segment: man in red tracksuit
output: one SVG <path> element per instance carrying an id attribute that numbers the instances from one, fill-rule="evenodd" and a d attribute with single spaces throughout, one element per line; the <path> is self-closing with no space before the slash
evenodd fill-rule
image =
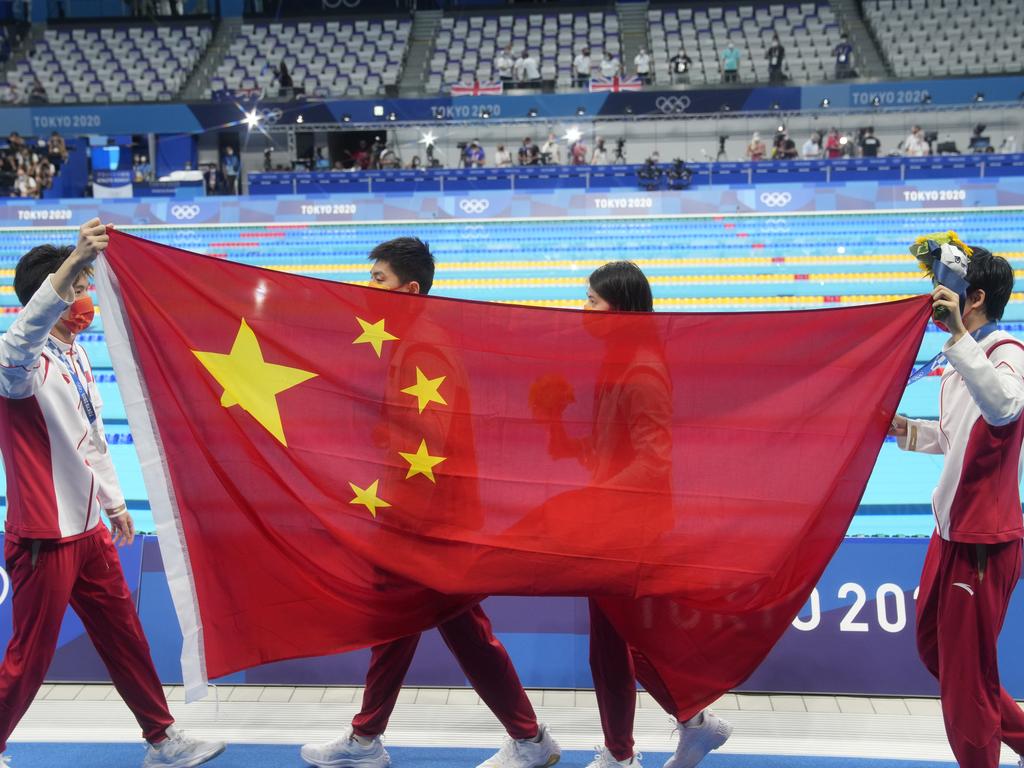
<path id="1" fill-rule="evenodd" d="M 437 626 L 440 633 L 471 684 L 509 733 L 501 750 L 477 768 L 547 768 L 560 760 L 560 749 L 544 725 L 539 724 L 508 653 L 493 632 L 488 618 L 479 604 Z M 457 364 L 440 351 L 441 346 L 418 344 L 401 348 L 389 365 L 388 379 L 393 390 L 408 383 L 400 378 L 422 367 L 433 377 L 444 374 L 451 410 L 427 409 L 414 436 L 395 413 L 384 412 L 377 439 L 395 449 L 413 450 L 421 434 L 427 435 L 424 444 L 438 447 L 440 454 L 447 457 L 439 471 L 451 468 L 447 493 L 429 480 L 407 488 L 429 507 L 435 521 L 451 512 L 452 503 L 462 503 L 458 518 L 465 521 L 475 505 L 475 460 L 464 448 L 472 445 L 472 425 L 457 414 L 470 414 L 465 376 Z M 381 741 L 421 636 L 415 634 L 373 648 L 361 709 L 341 738 L 322 744 L 308 744 L 301 748 L 301 757 L 308 763 L 323 768 L 387 768 L 391 760 Z M 415 238 L 400 238 L 378 245 L 371 254 L 371 287 L 417 294 L 428 294 L 434 278 L 434 259 L 426 244 Z M 397 497 L 391 499 L 397 508 L 403 507 Z M 401 468 L 400 477 L 406 477 L 406 468 Z"/>
<path id="2" fill-rule="evenodd" d="M 10 765 L 6 742 L 38 691 L 55 652 L 62 619 L 69 604 L 80 617 L 115 686 L 141 726 L 148 745 L 142 768 L 193 768 L 214 758 L 224 750 L 224 744 L 190 738 L 175 728 L 115 548 L 115 542 L 132 543 L 134 526 L 124 500 L 103 431 L 102 406 L 89 361 L 75 337 L 92 322 L 94 310 L 88 293 L 91 264 L 108 243 L 106 228 L 95 218 L 81 227 L 77 248 L 39 245 L 18 261 L 13 286 L 24 307 L 0 341 L 0 442 L 8 483 L 5 557 L 13 601 L 13 634 L 0 666 L 0 765 Z M 114 532 L 113 540 L 100 515 L 105 513 Z"/>
<path id="3" fill-rule="evenodd" d="M 962 308 L 959 296 L 942 285 L 933 292 L 934 306 L 940 311 L 951 335 L 942 350 L 948 362 L 942 377 L 938 422 L 895 417 L 891 430 L 902 449 L 945 454 L 944 466 L 931 502 L 937 525 L 926 555 L 917 605 L 917 641 L 920 658 L 939 681 L 944 723 L 953 752 L 961 768 L 995 768 L 999 762 L 1001 742 L 1024 755 L 1024 713 L 1000 685 L 996 645 L 1012 593 L 1020 575 L 1024 532 L 1019 489 L 1024 421 L 1024 346 L 1007 333 L 996 329 L 1014 285 L 1014 273 L 1007 261 L 980 248 L 964 248 L 972 251 L 966 278 L 969 287 Z"/>

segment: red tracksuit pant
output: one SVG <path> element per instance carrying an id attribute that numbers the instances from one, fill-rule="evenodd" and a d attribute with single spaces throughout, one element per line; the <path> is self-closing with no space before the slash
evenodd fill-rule
<path id="1" fill-rule="evenodd" d="M 493 633 L 490 621 L 480 606 L 475 607 L 438 626 L 441 635 L 475 690 L 499 720 L 513 739 L 532 739 L 538 735 L 538 724 L 535 712 L 523 688 L 507 651 Z M 361 710 L 352 721 L 353 730 L 358 735 L 369 738 L 382 734 L 386 728 L 416 649 L 420 635 L 416 634 L 373 648 Z"/>
<path id="2" fill-rule="evenodd" d="M 628 646 L 595 600 L 590 599 L 590 663 L 606 747 L 616 760 L 627 760 L 634 755 L 633 729 L 637 694 L 636 684 L 637 679 L 664 710 L 678 720 L 685 722 L 698 712 L 681 712 L 667 686 L 645 657 Z"/>
<path id="3" fill-rule="evenodd" d="M 13 634 L 0 667 L 0 753 L 6 748 L 7 739 L 25 713 L 42 684 L 57 647 L 60 626 L 68 604 L 75 610 L 108 670 L 115 687 L 137 719 L 147 740 L 160 740 L 173 721 L 114 545 L 106 528 L 101 525 L 94 535 L 64 543 L 42 541 L 33 564 L 32 541 L 5 541 L 5 558 L 12 591 Z"/>
<path id="4" fill-rule="evenodd" d="M 1004 742 L 1019 754 L 1024 754 L 1024 713 L 1000 684 L 997 657 L 997 641 L 1012 593 L 1021 574 L 1022 546 L 1020 541 L 994 545 L 979 545 L 950 542 L 933 533 L 923 569 L 917 606 L 917 643 L 920 656 L 928 670 L 938 678 L 945 727 L 952 750 L 961 768 L 996 768 L 999 762 L 1000 742 Z"/>

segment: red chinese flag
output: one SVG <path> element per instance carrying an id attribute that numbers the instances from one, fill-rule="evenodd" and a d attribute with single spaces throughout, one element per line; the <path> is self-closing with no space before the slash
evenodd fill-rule
<path id="1" fill-rule="evenodd" d="M 910 370 L 930 309 L 928 299 L 820 311 L 741 314 L 622 314 L 538 309 L 391 293 L 286 274 L 207 258 L 114 232 L 97 278 L 107 336 L 142 465 L 184 638 L 183 665 L 189 696 L 201 695 L 205 679 L 276 660 L 355 649 L 424 630 L 489 594 L 594 596 L 634 650 L 640 680 L 670 709 L 686 715 L 749 675 L 795 616 L 837 547 L 854 513 Z"/>

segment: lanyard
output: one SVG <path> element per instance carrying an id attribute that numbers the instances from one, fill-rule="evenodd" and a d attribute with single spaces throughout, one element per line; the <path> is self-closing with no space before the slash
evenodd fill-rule
<path id="1" fill-rule="evenodd" d="M 65 353 L 61 351 L 53 341 L 48 339 L 47 344 L 50 350 L 57 358 L 68 372 L 77 389 L 84 409 L 90 425 L 95 427 L 97 420 L 95 409 L 90 396 L 79 375 L 73 362 L 65 359 Z"/>
<path id="2" fill-rule="evenodd" d="M 941 352 L 939 354 L 913 372 L 908 381 L 908 386 L 924 378 L 929 376 L 937 369 L 945 366 L 948 361 L 945 354 Z M 994 322 L 990 322 L 977 329 L 971 335 L 977 342 L 981 341 L 988 335 L 997 329 L 997 324 Z"/>

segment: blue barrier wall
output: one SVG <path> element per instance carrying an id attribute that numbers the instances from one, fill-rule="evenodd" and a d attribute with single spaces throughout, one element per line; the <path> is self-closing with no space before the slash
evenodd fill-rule
<path id="1" fill-rule="evenodd" d="M 826 97 L 832 110 L 871 107 L 876 97 L 886 109 L 919 108 L 927 102 L 933 107 L 971 105 L 978 93 L 983 93 L 987 104 L 1017 102 L 1024 89 L 1024 76 L 1009 76 L 807 86 L 649 91 L 616 94 L 592 93 L 541 94 L 487 97 L 443 97 L 412 99 L 339 99 L 323 101 L 260 102 L 265 123 L 293 124 L 300 115 L 305 123 L 340 124 L 344 114 L 356 123 L 387 123 L 374 113 L 374 107 L 383 107 L 382 114 L 395 113 L 397 121 L 469 120 L 480 119 L 485 110 L 492 119 L 523 119 L 535 109 L 537 119 L 564 118 L 578 119 L 580 107 L 586 116 L 618 116 L 627 114 L 671 116 L 717 113 L 727 106 L 730 112 L 763 112 L 777 108 L 783 112 L 817 109 Z M 56 130 L 66 133 L 193 133 L 238 125 L 243 115 L 239 104 L 231 102 L 149 105 L 71 105 L 0 107 L 0 121 L 6 129 L 28 135 Z"/>

